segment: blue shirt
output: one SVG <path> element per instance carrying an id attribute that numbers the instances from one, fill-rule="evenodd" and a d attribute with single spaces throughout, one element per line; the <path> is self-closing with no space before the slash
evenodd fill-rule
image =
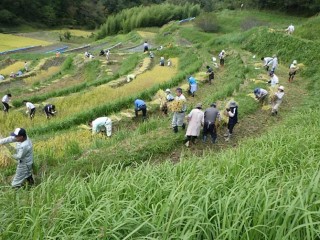
<path id="1" fill-rule="evenodd" d="M 189 83 L 190 84 L 196 84 L 196 79 L 193 77 L 191 77 L 188 79 Z"/>
<path id="2" fill-rule="evenodd" d="M 146 105 L 144 101 L 139 99 L 136 99 L 134 103 L 136 108 L 140 108 L 142 106 Z"/>

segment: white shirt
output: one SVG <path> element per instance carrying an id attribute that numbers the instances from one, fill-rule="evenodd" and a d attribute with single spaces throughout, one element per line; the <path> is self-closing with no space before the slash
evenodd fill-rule
<path id="1" fill-rule="evenodd" d="M 279 80 L 277 76 L 274 74 L 272 78 L 270 79 L 271 83 L 271 86 L 275 86 L 275 85 L 279 84 Z"/>
<path id="2" fill-rule="evenodd" d="M 225 57 L 225 53 L 224 52 L 220 52 L 219 57 L 219 59 L 223 59 Z"/>
<path id="3" fill-rule="evenodd" d="M 144 47 L 148 47 L 148 43 L 144 43 L 143 45 Z"/>
<path id="4" fill-rule="evenodd" d="M 102 117 L 95 119 L 92 123 L 92 133 L 96 133 L 100 132 L 102 127 L 103 127 L 107 124 L 111 122 L 111 119 L 107 117 Z"/>
<path id="5" fill-rule="evenodd" d="M 30 110 L 35 108 L 35 107 L 31 102 L 27 102 L 26 105 L 27 108 L 30 109 Z"/>
<path id="6" fill-rule="evenodd" d="M 271 57 L 265 57 L 264 59 L 264 63 L 265 65 L 263 66 L 267 66 L 272 64 L 273 62 L 273 58 Z"/>
<path id="7" fill-rule="evenodd" d="M 275 97 L 276 96 L 278 100 L 282 100 L 283 96 L 284 96 L 284 92 L 279 91 L 275 93 Z"/>
<path id="8" fill-rule="evenodd" d="M 276 56 L 273 60 L 273 63 L 272 68 L 276 68 L 278 65 L 278 60 Z"/>
<path id="9" fill-rule="evenodd" d="M 5 79 L 3 75 L 0 74 L 0 80 L 4 80 Z"/>
<path id="10" fill-rule="evenodd" d="M 290 66 L 290 70 L 295 71 L 297 68 L 298 67 L 294 64 L 291 64 Z"/>
<path id="11" fill-rule="evenodd" d="M 8 96 L 9 95 L 5 95 L 2 99 L 2 102 L 9 103 L 10 99 Z"/>
<path id="12" fill-rule="evenodd" d="M 293 33 L 295 29 L 293 25 L 291 25 L 287 28 L 287 32 L 288 31 L 291 33 Z"/>
<path id="13" fill-rule="evenodd" d="M 264 89 L 261 88 L 260 91 L 256 96 L 259 98 L 260 98 L 267 95 L 268 93 L 268 91 Z"/>

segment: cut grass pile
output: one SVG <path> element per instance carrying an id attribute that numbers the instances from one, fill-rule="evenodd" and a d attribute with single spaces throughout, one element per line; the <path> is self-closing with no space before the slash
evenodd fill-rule
<path id="1" fill-rule="evenodd" d="M 4 34 L 0 33 L 0 51 L 4 51 L 11 50 L 24 47 L 41 45 L 44 46 L 51 44 L 50 42 L 36 39 L 20 36 L 18 36 L 10 34 Z"/>

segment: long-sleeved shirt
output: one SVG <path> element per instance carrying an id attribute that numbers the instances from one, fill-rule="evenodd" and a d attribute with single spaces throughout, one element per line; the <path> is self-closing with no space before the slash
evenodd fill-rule
<path id="1" fill-rule="evenodd" d="M 138 108 L 143 107 L 141 106 L 146 106 L 146 104 L 143 100 L 137 99 L 136 99 L 134 103 L 135 107 Z"/>
<path id="2" fill-rule="evenodd" d="M 279 91 L 275 93 L 275 95 L 278 101 L 279 99 L 281 102 L 284 96 L 284 92 Z"/>
<path id="3" fill-rule="evenodd" d="M 169 102 L 174 100 L 174 98 L 172 94 L 170 93 L 168 93 L 166 97 L 166 100 L 169 101 Z"/>
<path id="4" fill-rule="evenodd" d="M 207 122 L 212 123 L 214 124 L 217 118 L 220 122 L 220 114 L 217 108 L 213 107 L 212 107 L 205 109 L 204 117 L 204 121 Z"/>
<path id="5" fill-rule="evenodd" d="M 219 57 L 219 59 L 224 59 L 225 55 L 225 53 L 224 52 L 220 52 Z"/>
<path id="6" fill-rule="evenodd" d="M 231 124 L 236 124 L 238 121 L 238 107 L 231 107 L 229 112 L 228 110 L 229 122 Z"/>
<path id="7" fill-rule="evenodd" d="M 8 95 L 5 95 L 4 97 L 3 95 L 2 102 L 9 103 L 10 99 Z"/>
<path id="8" fill-rule="evenodd" d="M 2 139 L 0 139 L 0 145 L 11 143 L 16 142 L 16 146 L 16 154 L 13 155 L 13 158 L 17 160 L 20 163 L 24 163 L 28 165 L 31 165 L 33 162 L 33 146 L 31 141 L 27 136 L 27 139 L 25 141 L 21 142 L 17 142 L 16 141 L 16 138 L 12 136 Z"/>
<path id="9" fill-rule="evenodd" d="M 26 102 L 26 106 L 28 110 L 29 109 L 30 110 L 35 108 L 35 106 L 30 102 Z"/>
<path id="10" fill-rule="evenodd" d="M 264 66 L 268 66 L 272 64 L 273 64 L 273 58 L 271 57 L 265 57 L 264 60 Z"/>
<path id="11" fill-rule="evenodd" d="M 95 119 L 92 123 L 92 133 L 96 133 L 100 132 L 102 127 L 106 127 L 104 126 L 108 123 L 111 123 L 111 119 L 107 117 L 102 117 Z"/>
<path id="12" fill-rule="evenodd" d="M 195 84 L 196 84 L 196 79 L 194 77 L 190 77 L 188 80 L 188 81 L 190 85 Z"/>
<path id="13" fill-rule="evenodd" d="M 275 85 L 279 84 L 279 80 L 277 76 L 274 74 L 273 75 L 270 80 L 271 86 L 275 86 Z"/>
<path id="14" fill-rule="evenodd" d="M 273 60 L 272 67 L 274 70 L 278 65 L 278 59 L 276 56 Z"/>

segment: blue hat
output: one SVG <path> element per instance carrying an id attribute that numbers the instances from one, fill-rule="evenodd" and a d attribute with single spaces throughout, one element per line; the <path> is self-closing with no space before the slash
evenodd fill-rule
<path id="1" fill-rule="evenodd" d="M 255 88 L 254 90 L 254 94 L 259 94 L 260 93 L 260 89 L 259 88 Z"/>

